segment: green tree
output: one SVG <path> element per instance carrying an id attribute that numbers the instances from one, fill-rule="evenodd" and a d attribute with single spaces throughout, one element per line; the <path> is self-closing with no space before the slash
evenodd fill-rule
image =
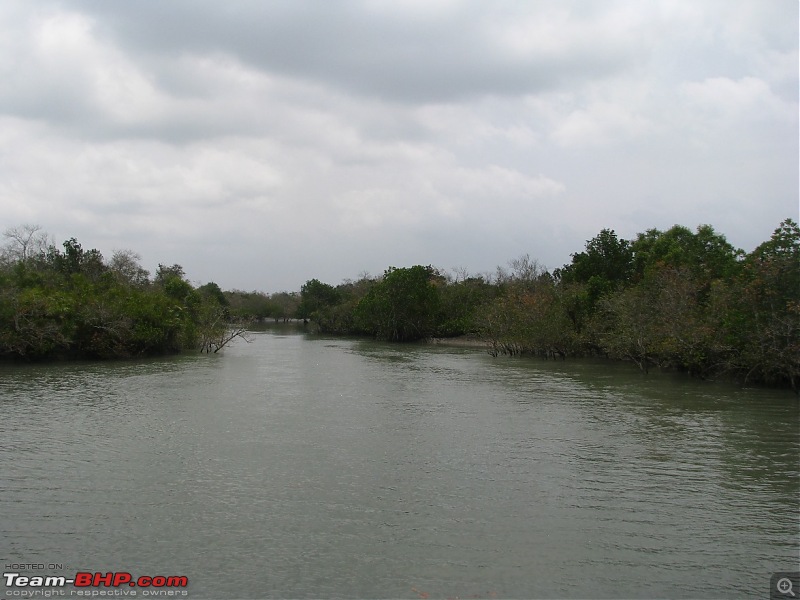
<path id="1" fill-rule="evenodd" d="M 15 235 L 22 231 L 27 235 L 20 240 L 13 238 L 15 252 L 7 252 L 0 271 L 0 357 L 29 359 L 66 358 L 115 358 L 160 354 L 194 348 L 215 352 L 237 337 L 244 337 L 244 326 L 230 323 L 227 313 L 227 298 L 214 282 L 195 290 L 185 277 L 182 267 L 160 265 L 153 286 L 147 280 L 147 273 L 138 264 L 138 255 L 129 251 L 117 252 L 107 266 L 98 250 L 86 251 L 74 237 L 63 243 L 63 251 L 51 246 L 46 253 L 31 254 L 38 229 L 12 230 Z"/>
<path id="2" fill-rule="evenodd" d="M 185 272 L 182 266 L 178 264 L 174 264 L 169 267 L 159 262 L 155 276 L 155 283 L 159 284 L 163 284 L 168 280 L 172 278 L 185 279 Z"/>
<path id="3" fill-rule="evenodd" d="M 440 298 L 440 313 L 437 317 L 436 335 L 443 337 L 457 336 L 477 332 L 479 328 L 478 321 L 480 311 L 496 298 L 498 289 L 481 277 L 468 277 L 460 281 L 447 283 L 439 286 Z"/>
<path id="4" fill-rule="evenodd" d="M 356 326 L 363 332 L 388 341 L 411 341 L 433 336 L 440 302 L 439 291 L 432 281 L 437 275 L 433 268 L 418 265 L 408 268 L 397 268 L 391 267 L 385 272 L 382 280 L 374 286 L 358 304 L 355 311 Z"/>
<path id="5" fill-rule="evenodd" d="M 209 282 L 197 288 L 198 293 L 204 298 L 212 300 L 220 307 L 229 307 L 229 301 L 220 287 L 214 282 Z"/>
<path id="6" fill-rule="evenodd" d="M 270 296 L 270 300 L 276 311 L 272 315 L 276 322 L 280 320 L 286 322 L 295 317 L 300 300 L 299 293 L 283 291 L 275 293 Z"/>
<path id="7" fill-rule="evenodd" d="M 633 254 L 628 240 L 620 239 L 613 230 L 603 229 L 598 235 L 586 242 L 585 251 L 572 255 L 572 262 L 555 273 L 556 279 L 565 283 L 577 283 L 585 285 L 585 305 L 580 310 L 588 314 L 592 313 L 599 299 L 619 287 L 629 282 L 633 269 Z"/>
<path id="8" fill-rule="evenodd" d="M 492 354 L 529 354 L 547 357 L 564 356 L 577 350 L 577 338 L 557 287 L 553 281 L 543 279 L 534 288 L 527 285 L 514 286 L 509 289 L 482 312 L 483 334 L 488 338 Z"/>
<path id="9" fill-rule="evenodd" d="M 654 228 L 638 235 L 631 247 L 635 272 L 638 280 L 644 279 L 650 274 L 666 267 L 677 269 L 688 269 L 695 279 L 709 285 L 712 280 L 734 276 L 737 272 L 743 252 L 729 244 L 724 235 L 718 233 L 709 225 L 700 225 L 694 233 L 685 226 L 675 225 L 664 233 Z"/>
<path id="10" fill-rule="evenodd" d="M 592 331 L 599 347 L 611 358 L 630 360 L 637 364 L 644 372 L 648 371 L 654 359 L 656 351 L 656 328 L 652 313 L 649 309 L 652 305 L 646 290 L 639 287 L 633 287 L 620 290 L 603 298 L 598 304 L 598 309 L 592 320 Z"/>
<path id="11" fill-rule="evenodd" d="M 319 308 L 315 313 L 314 322 L 320 332 L 335 334 L 358 334 L 363 332 L 356 323 L 356 309 L 358 305 L 376 283 L 375 279 L 365 273 L 356 281 L 346 280 L 334 288 L 339 300 L 334 304 L 328 304 Z M 336 297 L 332 294 L 327 296 L 329 302 L 333 302 Z"/>
<path id="12" fill-rule="evenodd" d="M 629 242 L 619 238 L 613 230 L 603 229 L 598 235 L 586 242 L 585 251 L 572 254 L 572 264 L 564 268 L 562 279 L 587 283 L 593 278 L 599 278 L 612 283 L 624 282 L 629 279 L 632 268 L 632 254 Z"/>
<path id="13" fill-rule="evenodd" d="M 747 377 L 772 383 L 788 382 L 794 389 L 800 388 L 800 227 L 791 219 L 785 219 L 774 232 L 770 240 L 762 244 L 746 257 L 739 290 L 733 297 L 732 303 L 735 316 L 731 320 L 731 334 L 740 350 L 741 369 L 747 369 Z"/>
<path id="14" fill-rule="evenodd" d="M 229 308 L 231 316 L 238 319 L 250 319 L 260 321 L 277 314 L 280 308 L 275 305 L 265 293 L 256 291 L 248 292 L 236 290 L 224 292 Z"/>
<path id="15" fill-rule="evenodd" d="M 328 284 L 320 282 L 318 279 L 311 279 L 301 286 L 300 301 L 297 308 L 296 317 L 303 319 L 319 318 L 319 312 L 339 304 L 342 300 L 342 295 L 336 288 Z"/>
<path id="16" fill-rule="evenodd" d="M 38 286 L 19 288 L 12 286 L 3 286 L 0 290 L 0 356 L 33 359 L 46 358 L 50 356 L 65 352 L 69 349 L 72 334 L 69 321 L 69 314 L 75 309 L 67 293 Z"/>
<path id="17" fill-rule="evenodd" d="M 53 246 L 49 247 L 45 259 L 47 267 L 64 276 L 77 275 L 83 275 L 93 280 L 97 280 L 107 269 L 103 261 L 102 253 L 95 249 L 85 251 L 75 238 L 71 238 L 63 243 L 63 253 Z"/>

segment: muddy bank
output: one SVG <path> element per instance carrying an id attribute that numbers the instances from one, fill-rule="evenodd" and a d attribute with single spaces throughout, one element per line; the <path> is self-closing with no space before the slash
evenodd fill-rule
<path id="1" fill-rule="evenodd" d="M 438 345 L 454 347 L 475 348 L 486 349 L 490 346 L 489 342 L 483 339 L 470 336 L 456 336 L 458 337 L 444 338 L 429 338 L 425 343 L 433 345 Z"/>

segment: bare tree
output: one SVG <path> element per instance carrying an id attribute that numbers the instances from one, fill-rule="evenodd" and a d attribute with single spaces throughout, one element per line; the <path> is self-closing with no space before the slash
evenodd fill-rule
<path id="1" fill-rule="evenodd" d="M 470 276 L 469 272 L 467 268 L 463 266 L 451 267 L 452 277 L 452 282 L 457 283 L 463 282 L 467 280 Z"/>
<path id="2" fill-rule="evenodd" d="M 248 332 L 248 326 L 252 321 L 252 319 L 236 323 L 229 322 L 224 307 L 214 306 L 206 309 L 201 316 L 201 321 L 199 325 L 199 335 L 198 346 L 201 353 L 216 353 L 238 338 L 242 339 L 249 344 L 252 340 Z"/>
<path id="3" fill-rule="evenodd" d="M 49 242 L 49 235 L 43 231 L 41 226 L 34 224 L 24 224 L 20 226 L 9 228 L 2 235 L 7 241 L 2 250 L 2 254 L 5 259 L 10 262 L 24 262 L 31 258 L 40 254 L 46 252 Z"/>
<path id="4" fill-rule="evenodd" d="M 149 280 L 149 272 L 140 266 L 141 255 L 132 250 L 124 249 L 120 250 L 115 250 L 109 263 L 109 269 L 118 275 L 124 281 L 136 285 L 145 285 Z"/>
<path id="5" fill-rule="evenodd" d="M 520 282 L 529 283 L 537 281 L 546 271 L 536 259 L 532 259 L 529 254 L 524 254 L 517 258 L 509 261 L 509 265 L 511 268 L 511 275 L 512 279 Z"/>

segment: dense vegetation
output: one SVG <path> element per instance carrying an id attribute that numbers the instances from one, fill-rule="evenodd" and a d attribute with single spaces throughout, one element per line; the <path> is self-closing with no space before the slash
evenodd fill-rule
<path id="1" fill-rule="evenodd" d="M 58 357 L 110 358 L 160 354 L 192 348 L 213 353 L 244 332 L 248 320 L 303 318 L 325 333 L 366 335 L 393 342 L 466 335 L 485 341 L 491 354 L 555 356 L 598 355 L 632 361 L 645 371 L 653 367 L 679 369 L 703 377 L 729 374 L 753 382 L 800 387 L 800 227 L 787 218 L 769 239 L 747 254 L 731 245 L 708 224 L 693 230 L 677 225 L 666 231 L 651 229 L 630 240 L 620 239 L 613 230 L 604 229 L 564 266 L 550 273 L 526 255 L 491 274 L 446 273 L 431 266 L 391 267 L 380 277 L 366 277 L 334 286 L 311 278 L 299 292 L 265 293 L 221 290 L 214 282 L 194 288 L 179 265 L 160 265 L 153 278 L 139 265 L 136 253 L 121 250 L 106 262 L 97 250 L 85 251 L 73 237 L 58 250 L 35 226 L 8 230 L 0 262 L 0 357 L 35 359 Z"/>
<path id="2" fill-rule="evenodd" d="M 52 245 L 36 226 L 26 226 L 6 231 L 8 243 L 3 250 L 0 266 L 0 357 L 29 359 L 68 358 L 114 358 L 165 354 L 191 348 L 206 352 L 216 352 L 235 338 L 245 336 L 245 327 L 232 323 L 227 299 L 217 284 L 211 283 L 195 288 L 187 281 L 180 265 L 160 265 L 153 280 L 139 264 L 137 255 L 129 251 L 118 251 L 107 263 L 96 249 L 86 250 L 73 238 L 63 243 L 63 251 Z"/>
<path id="3" fill-rule="evenodd" d="M 747 381 L 798 387 L 800 383 L 800 230 L 795 222 L 787 218 L 772 236 L 749 254 L 734 247 L 707 224 L 694 231 L 679 225 L 665 231 L 651 229 L 630 240 L 619 239 L 613 230 L 604 229 L 564 266 L 550 273 L 525 255 L 489 276 L 449 276 L 432 267 L 389 268 L 381 278 L 367 278 L 334 286 L 312 279 L 302 286 L 297 316 L 313 320 L 322 332 L 368 335 L 393 342 L 468 334 L 486 341 L 492 354 L 557 356 L 598 355 L 633 361 L 645 371 L 652 367 L 680 369 L 702 377 L 730 374 Z"/>

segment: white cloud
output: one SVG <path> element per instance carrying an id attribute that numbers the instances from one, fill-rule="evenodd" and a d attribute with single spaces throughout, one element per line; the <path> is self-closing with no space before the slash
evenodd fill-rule
<path id="1" fill-rule="evenodd" d="M 0 140 L 0 220 L 9 225 L 37 221 L 60 239 L 72 236 L 107 253 L 122 246 L 140 251 L 151 269 L 158 262 L 181 262 L 194 280 L 216 279 L 224 287 L 294 289 L 311 276 L 333 281 L 414 261 L 486 270 L 526 251 L 552 268 L 561 264 L 603 226 L 627 235 L 652 227 L 710 222 L 741 246 L 754 247 L 786 216 L 797 213 L 797 23 L 763 2 L 726 3 L 666 2 L 408 3 L 244 4 L 236 12 L 212 2 L 118 5 L 90 1 L 31 4 L 9 0 L 0 9 Z"/>
<path id="2" fill-rule="evenodd" d="M 80 95 L 84 102 L 97 112 L 96 119 L 107 119 L 122 124 L 146 122 L 161 117 L 169 99 L 158 91 L 145 75 L 113 45 L 99 41 L 94 34 L 91 20 L 75 13 L 55 13 L 44 18 L 34 27 L 33 38 L 32 66 L 46 73 L 51 93 L 58 94 L 62 89 L 73 95 Z"/>
<path id="3" fill-rule="evenodd" d="M 773 94 L 767 82 L 755 77 L 746 77 L 736 80 L 725 77 L 713 77 L 700 82 L 684 82 L 680 88 L 687 102 L 708 113 L 709 117 L 738 118 L 747 114 L 757 118 L 762 116 L 783 118 L 793 113 L 797 103 L 791 105 Z"/>
<path id="4" fill-rule="evenodd" d="M 585 108 L 578 109 L 571 112 L 555 127 L 552 136 L 556 143 L 566 146 L 597 146 L 625 140 L 631 137 L 642 135 L 652 130 L 652 126 L 645 117 L 631 112 L 620 104 L 605 102 L 597 102 Z"/>

